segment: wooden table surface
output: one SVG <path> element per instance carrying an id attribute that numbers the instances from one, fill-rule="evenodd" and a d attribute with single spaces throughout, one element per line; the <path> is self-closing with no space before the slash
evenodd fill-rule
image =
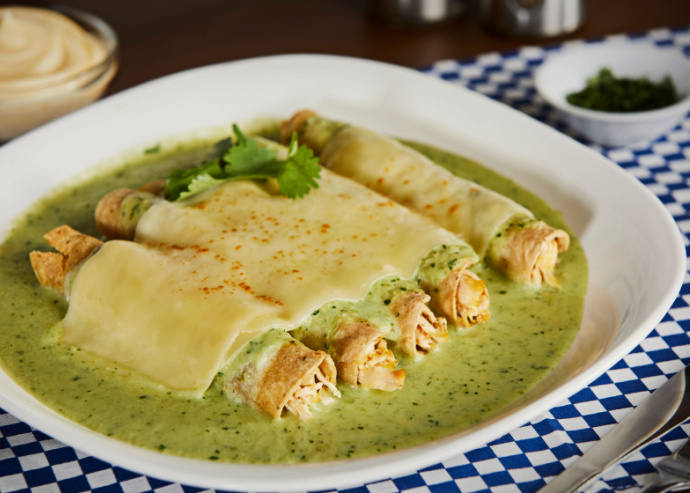
<path id="1" fill-rule="evenodd" d="M 640 32 L 656 28 L 690 25 L 690 0 L 589 0 L 586 21 L 579 30 L 569 35 L 555 38 L 535 39 L 504 36 L 487 31 L 469 12 L 448 23 L 420 26 L 391 26 L 367 16 L 366 0 L 60 0 L 56 3 L 84 9 L 102 17 L 117 31 L 121 44 L 121 69 L 109 91 L 113 93 L 164 75 L 204 65 L 252 57 L 290 53 L 318 53 L 353 56 L 389 62 L 410 67 L 418 67 L 443 59 L 468 57 L 491 51 L 502 51 L 525 45 L 558 43 L 568 39 L 600 37 L 611 34 Z M 34 5 L 48 5 L 48 1 L 31 0 L 7 3 Z"/>

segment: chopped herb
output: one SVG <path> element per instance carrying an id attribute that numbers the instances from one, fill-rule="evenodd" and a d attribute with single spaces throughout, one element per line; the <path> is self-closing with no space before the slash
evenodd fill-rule
<path id="1" fill-rule="evenodd" d="M 297 135 L 293 134 L 288 150 L 287 160 L 279 160 L 275 151 L 266 147 L 261 147 L 257 140 L 246 138 L 236 125 L 232 125 L 237 142 L 233 145 L 229 140 L 221 141 L 215 148 L 216 152 L 222 152 L 222 156 L 203 163 L 195 168 L 173 171 L 166 181 L 167 190 L 166 199 L 173 201 L 186 198 L 216 185 L 227 181 L 276 178 L 282 194 L 290 198 L 304 197 L 312 188 L 318 188 L 317 178 L 321 175 L 318 160 L 306 146 L 298 146 Z"/>
<path id="2" fill-rule="evenodd" d="M 570 104 L 587 109 L 610 112 L 638 112 L 652 110 L 672 105 L 678 100 L 676 89 L 672 79 L 667 75 L 661 82 L 655 83 L 644 77 L 640 78 L 617 78 L 609 68 L 603 68 L 597 75 L 589 79 L 585 88 L 580 91 L 569 94 L 566 98 Z"/>
<path id="3" fill-rule="evenodd" d="M 155 154 L 160 152 L 161 148 L 160 144 L 156 145 L 156 146 L 145 149 L 144 152 L 146 154 Z"/>

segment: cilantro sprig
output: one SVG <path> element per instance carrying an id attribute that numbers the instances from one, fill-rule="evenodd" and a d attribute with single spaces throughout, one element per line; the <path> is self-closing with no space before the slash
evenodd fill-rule
<path id="1" fill-rule="evenodd" d="M 235 124 L 232 128 L 236 138 L 235 144 L 228 140 L 221 141 L 221 156 L 190 169 L 182 169 L 173 171 L 166 181 L 166 198 L 171 201 L 184 199 L 226 181 L 276 178 L 282 194 L 290 198 L 299 198 L 309 193 L 312 188 L 319 188 L 317 180 L 321 174 L 317 159 L 309 148 L 299 145 L 296 133 L 292 137 L 289 145 L 286 160 L 280 160 L 274 150 L 260 145 L 257 140 L 247 138 Z"/>

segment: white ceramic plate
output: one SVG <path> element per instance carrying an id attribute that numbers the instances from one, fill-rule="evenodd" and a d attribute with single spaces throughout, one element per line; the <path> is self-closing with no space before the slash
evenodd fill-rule
<path id="1" fill-rule="evenodd" d="M 0 148 L 0 169 L 4 178 L 0 183 L 0 228 L 7 230 L 12 219 L 57 185 L 133 148 L 143 149 L 174 136 L 199 136 L 203 130 L 264 116 L 286 117 L 299 109 L 312 108 L 328 116 L 361 124 L 402 137 L 425 142 L 474 158 L 517 180 L 561 211 L 583 243 L 590 265 L 590 285 L 583 327 L 573 349 L 549 378 L 514 406 L 476 428 L 418 447 L 365 459 L 332 463 L 290 466 L 244 466 L 178 458 L 141 449 L 101 436 L 67 420 L 37 402 L 0 371 L 0 406 L 31 425 L 84 452 L 143 474 L 192 485 L 222 489 L 261 491 L 314 490 L 349 486 L 411 472 L 480 446 L 508 432 L 555 405 L 601 374 L 636 346 L 664 316 L 680 288 L 686 268 L 683 243 L 675 223 L 660 202 L 643 185 L 596 152 L 518 112 L 475 93 L 412 70 L 370 61 L 326 56 L 294 55 L 255 59 L 206 67 L 162 78 L 111 97 L 39 129 Z"/>

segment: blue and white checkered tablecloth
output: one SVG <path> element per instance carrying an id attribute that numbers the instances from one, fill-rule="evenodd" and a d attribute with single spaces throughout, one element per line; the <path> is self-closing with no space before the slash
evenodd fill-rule
<path id="1" fill-rule="evenodd" d="M 688 276 L 674 304 L 659 324 L 638 347 L 590 385 L 522 427 L 482 447 L 415 473 L 344 490 L 353 493 L 434 492 L 534 492 L 572 463 L 666 380 L 690 362 L 690 280 Z M 149 491 L 164 492 L 196 492 L 200 489 L 143 476 L 83 454 L 34 429 L 0 409 L 0 493 L 21 492 L 83 491 L 136 493 Z M 538 98 L 533 86 L 533 71 L 549 52 L 560 50 L 561 46 L 527 47 L 509 52 L 485 54 L 469 60 L 445 60 L 421 69 L 425 73 L 475 90 L 512 106 L 565 132 L 554 111 Z M 659 197 L 675 219 L 688 245 L 690 239 L 690 125 L 689 119 L 653 143 L 623 148 L 595 148 L 637 178 Z M 653 465 L 688 439 L 690 424 L 679 427 L 646 447 L 606 473 L 589 491 L 635 490 L 654 473 Z M 646 38 L 660 45 L 676 45 L 690 57 L 690 27 L 675 29 L 661 29 L 629 37 Z"/>

